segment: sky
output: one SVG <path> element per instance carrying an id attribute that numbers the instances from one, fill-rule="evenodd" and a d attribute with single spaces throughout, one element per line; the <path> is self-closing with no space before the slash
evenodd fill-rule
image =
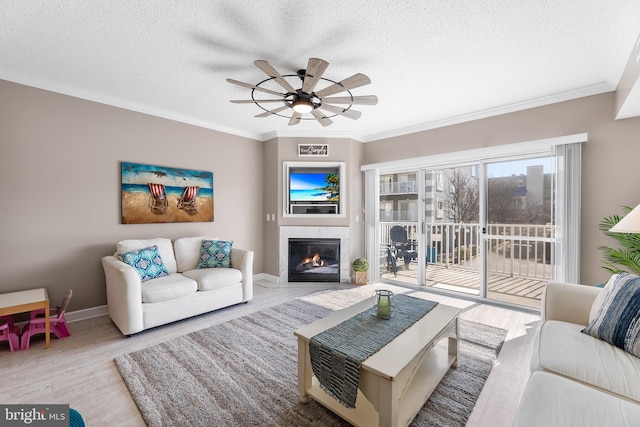
<path id="1" fill-rule="evenodd" d="M 325 187 L 327 184 L 325 179 L 327 175 L 326 173 L 291 173 L 290 178 L 290 190 L 310 190 Z"/>
<path id="2" fill-rule="evenodd" d="M 498 163 L 490 163 L 487 167 L 487 173 L 489 177 L 497 177 L 526 174 L 527 170 L 527 166 L 536 165 L 543 165 L 543 169 L 544 173 L 549 173 L 553 172 L 552 157 L 545 157 L 543 158 L 529 159 L 523 160 L 502 162 Z"/>

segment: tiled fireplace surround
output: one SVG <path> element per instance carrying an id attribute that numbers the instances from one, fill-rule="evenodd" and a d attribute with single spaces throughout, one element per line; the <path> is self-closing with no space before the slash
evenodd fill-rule
<path id="1" fill-rule="evenodd" d="M 288 242 L 289 238 L 327 238 L 340 239 L 340 283 L 350 283 L 349 244 L 349 227 L 329 227 L 307 226 L 280 226 L 279 251 L 279 283 L 284 284 L 288 283 Z"/>

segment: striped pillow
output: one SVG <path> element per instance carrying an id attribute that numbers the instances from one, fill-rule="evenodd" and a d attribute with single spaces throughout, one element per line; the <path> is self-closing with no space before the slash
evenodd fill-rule
<path id="1" fill-rule="evenodd" d="M 605 293 L 601 306 L 597 310 L 595 316 L 582 331 L 582 332 L 610 343 L 630 353 L 640 357 L 640 277 L 626 273 L 619 273 L 614 280 L 609 282 L 602 292 Z"/>

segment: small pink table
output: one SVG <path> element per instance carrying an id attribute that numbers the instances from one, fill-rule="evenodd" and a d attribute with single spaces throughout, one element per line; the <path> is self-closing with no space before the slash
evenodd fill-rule
<path id="1" fill-rule="evenodd" d="M 9 315 L 40 309 L 44 309 L 45 315 L 45 321 L 46 349 L 50 348 L 50 324 L 49 301 L 46 288 L 38 288 L 36 289 L 0 294 L 0 316 Z"/>

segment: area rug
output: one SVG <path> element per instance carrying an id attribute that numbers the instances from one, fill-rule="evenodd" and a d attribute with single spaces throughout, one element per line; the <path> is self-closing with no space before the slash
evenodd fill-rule
<path id="1" fill-rule="evenodd" d="M 314 401 L 304 404 L 300 403 L 297 388 L 297 340 L 293 334 L 295 329 L 325 316 L 333 310 L 321 305 L 298 299 L 138 351 L 116 358 L 115 363 L 148 426 L 276 426 L 280 427 L 335 426 L 346 426 L 350 425 Z M 506 334 L 504 330 L 461 319 L 458 369 L 450 369 L 414 421 L 411 426 L 464 426 L 498 355 Z"/>

